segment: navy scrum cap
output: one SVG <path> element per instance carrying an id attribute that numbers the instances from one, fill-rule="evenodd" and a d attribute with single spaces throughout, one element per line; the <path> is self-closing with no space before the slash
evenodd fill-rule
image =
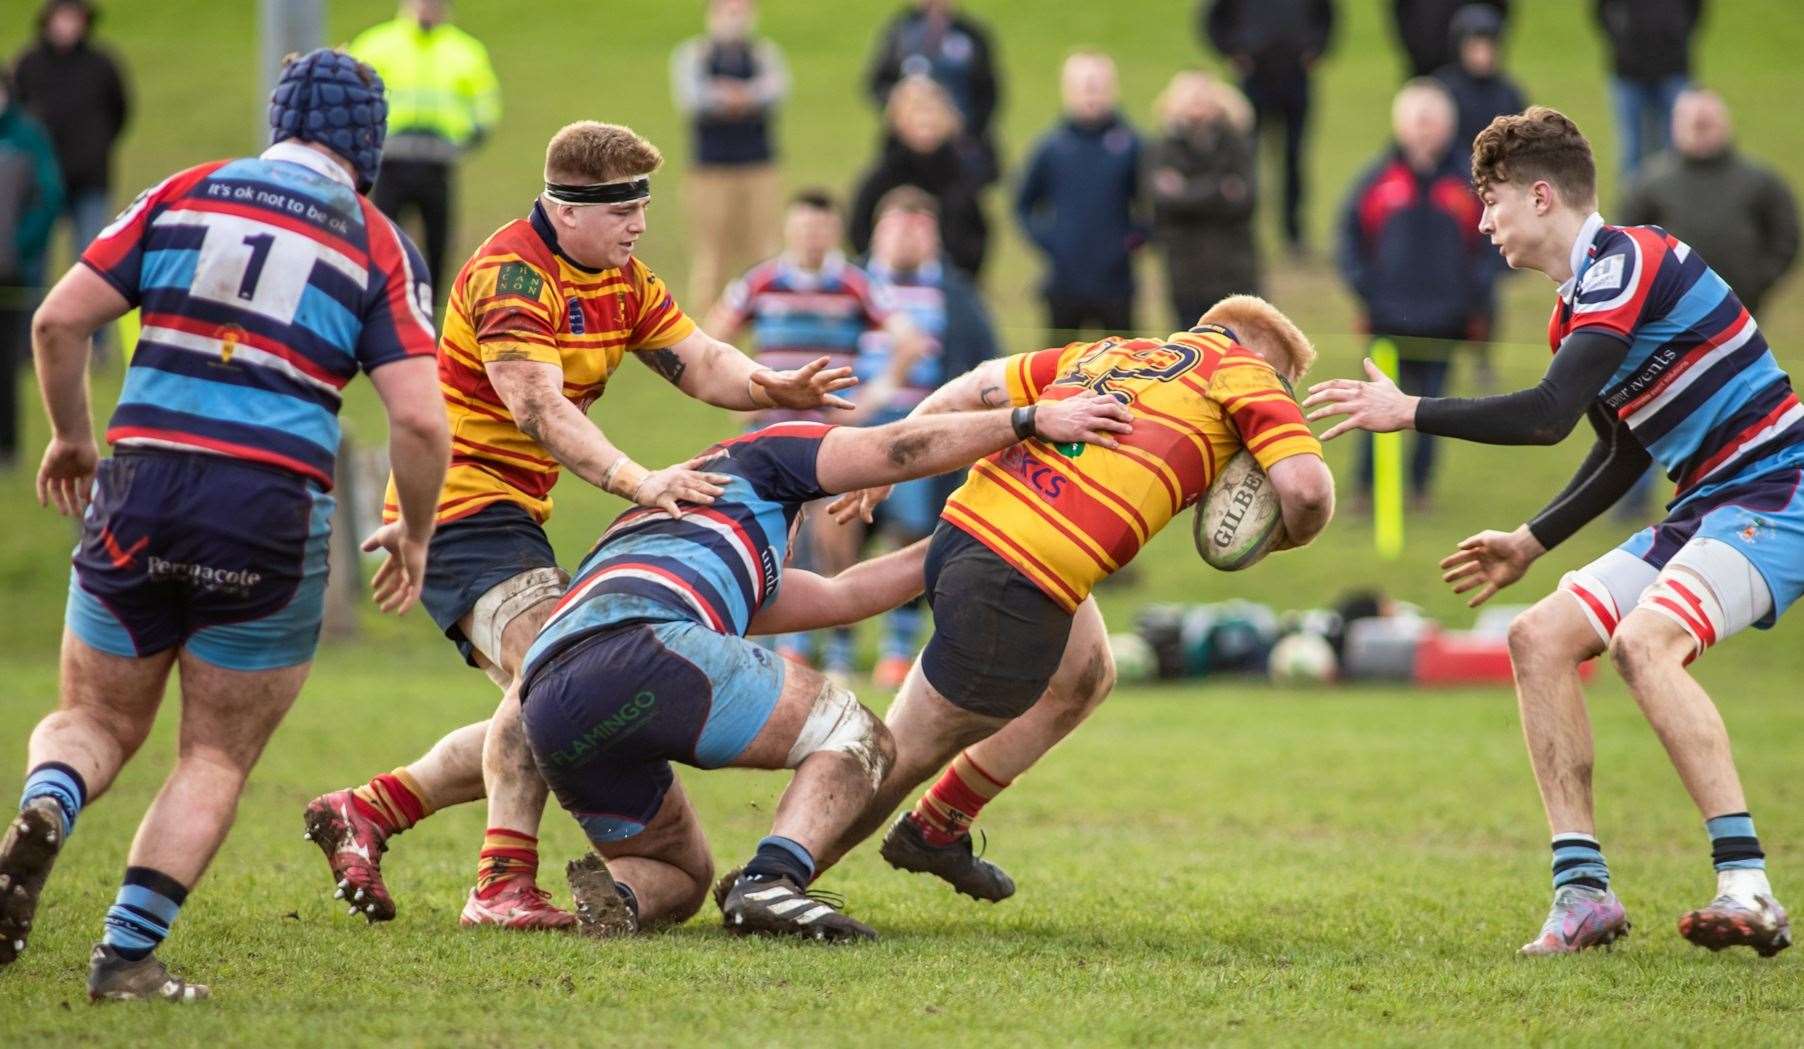
<path id="1" fill-rule="evenodd" d="M 358 191 L 368 192 L 376 178 L 386 132 L 387 112 L 383 81 L 373 69 L 345 53 L 321 47 L 287 63 L 270 97 L 269 116 L 272 144 L 292 138 L 325 146 L 354 165 Z"/>

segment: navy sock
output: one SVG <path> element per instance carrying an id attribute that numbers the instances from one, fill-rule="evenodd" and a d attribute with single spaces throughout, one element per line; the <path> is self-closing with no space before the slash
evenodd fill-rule
<path id="1" fill-rule="evenodd" d="M 68 765 L 55 761 L 39 764 L 28 773 L 20 801 L 21 810 L 35 798 L 48 797 L 56 801 L 62 810 L 63 834 L 65 839 L 72 830 L 77 817 L 86 801 L 86 784 L 80 773 Z"/>
<path id="2" fill-rule="evenodd" d="M 1609 873 L 1607 864 L 1598 842 L 1594 837 L 1580 834 L 1563 834 L 1554 838 L 1551 844 L 1553 855 L 1553 886 L 1556 891 L 1568 885 L 1576 885 L 1601 891 L 1609 889 Z"/>
<path id="3" fill-rule="evenodd" d="M 1711 838 L 1714 867 L 1719 871 L 1735 869 L 1765 869 L 1764 853 L 1760 846 L 1750 814 L 1745 812 L 1717 816 L 1706 820 L 1706 829 Z"/>
<path id="4" fill-rule="evenodd" d="M 128 867 L 116 900 L 106 914 L 103 941 L 126 959 L 137 960 L 147 956 L 166 938 L 187 895 L 187 889 L 171 877 L 159 871 L 144 867 Z"/>
<path id="5" fill-rule="evenodd" d="M 786 876 L 800 886 L 806 886 L 813 878 L 815 863 L 811 853 L 802 845 L 789 838 L 773 835 L 764 838 L 759 842 L 755 856 L 743 869 L 743 876 L 756 881 L 771 880 Z"/>

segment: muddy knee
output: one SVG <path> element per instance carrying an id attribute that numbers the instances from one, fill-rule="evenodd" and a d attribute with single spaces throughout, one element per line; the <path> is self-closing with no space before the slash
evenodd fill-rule
<path id="1" fill-rule="evenodd" d="M 1087 654 L 1079 670 L 1066 681 L 1055 680 L 1042 702 L 1051 703 L 1057 729 L 1066 734 L 1077 727 L 1111 692 L 1116 682 L 1116 668 L 1107 644 L 1098 644 Z"/>

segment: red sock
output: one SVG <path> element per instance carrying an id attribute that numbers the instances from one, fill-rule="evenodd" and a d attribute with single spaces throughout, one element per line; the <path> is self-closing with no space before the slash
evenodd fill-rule
<path id="1" fill-rule="evenodd" d="M 1009 785 L 986 773 L 971 759 L 968 750 L 956 757 L 939 780 L 925 793 L 910 815 L 930 845 L 941 846 L 951 844 L 967 834 L 971 825 L 985 805 Z"/>
<path id="2" fill-rule="evenodd" d="M 508 880 L 519 878 L 534 882 L 538 866 L 537 838 L 514 830 L 492 827 L 487 829 L 482 850 L 479 855 L 477 890 L 478 899 L 488 899 L 500 890 Z"/>
<path id="3" fill-rule="evenodd" d="M 404 768 L 399 768 L 390 773 L 376 776 L 367 785 L 353 789 L 354 802 L 362 814 L 376 823 L 388 834 L 396 834 L 408 829 L 433 811 L 416 781 Z"/>

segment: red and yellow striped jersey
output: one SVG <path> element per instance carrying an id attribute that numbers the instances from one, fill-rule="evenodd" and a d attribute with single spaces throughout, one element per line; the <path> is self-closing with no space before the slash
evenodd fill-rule
<path id="1" fill-rule="evenodd" d="M 486 375 L 485 364 L 499 360 L 530 360 L 561 367 L 564 396 L 584 411 L 599 397 L 626 352 L 668 348 L 696 330 L 661 280 L 635 256 L 623 267 L 596 271 L 579 267 L 557 250 L 555 236 L 537 204 L 531 217 L 502 226 L 465 264 L 455 279 L 438 348 L 438 371 L 452 433 L 451 461 L 438 506 L 439 522 L 459 519 L 497 501 L 513 501 L 542 522 L 552 513 L 550 494 L 561 467 L 536 441 L 522 432 Z M 392 520 L 398 512 L 392 478 L 384 506 L 385 519 Z"/>
<path id="2" fill-rule="evenodd" d="M 1134 433 L 1123 436 L 1118 451 L 1094 445 L 1055 446 L 1035 438 L 981 460 L 946 505 L 943 517 L 1009 562 L 1067 610 L 1075 611 L 1097 582 L 1126 564 L 1153 535 L 1205 493 L 1221 464 L 1244 445 L 1265 469 L 1290 455 L 1322 453 L 1287 385 L 1263 359 L 1235 343 L 1222 328 L 1202 327 L 1161 340 L 1112 338 L 1012 356 L 1004 362 L 1009 394 L 1014 405 L 1061 399 L 1089 390 L 1123 398 L 1132 410 Z"/>

